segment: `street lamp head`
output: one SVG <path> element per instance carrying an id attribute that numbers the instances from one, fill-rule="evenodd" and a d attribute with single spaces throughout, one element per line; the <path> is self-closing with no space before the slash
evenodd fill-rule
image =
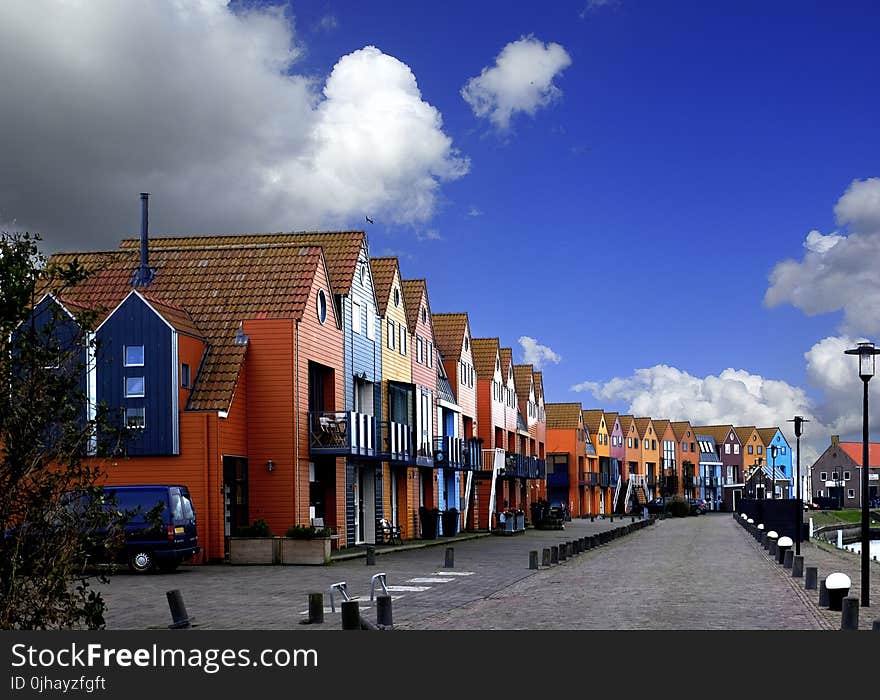
<path id="1" fill-rule="evenodd" d="M 794 426 L 795 436 L 799 438 L 803 433 L 803 423 L 810 422 L 809 420 L 804 418 L 800 416 L 795 416 L 795 417 L 786 422 L 793 422 Z"/>
<path id="2" fill-rule="evenodd" d="M 858 342 L 856 348 L 845 350 L 845 354 L 855 355 L 859 355 L 859 376 L 864 381 L 869 381 L 873 376 L 875 372 L 875 355 L 880 354 L 880 350 L 875 347 L 874 343 L 865 341 L 863 342 Z"/>
<path id="3" fill-rule="evenodd" d="M 777 456 L 778 452 L 778 446 L 774 444 L 770 446 L 771 457 L 774 461 L 775 460 Z"/>

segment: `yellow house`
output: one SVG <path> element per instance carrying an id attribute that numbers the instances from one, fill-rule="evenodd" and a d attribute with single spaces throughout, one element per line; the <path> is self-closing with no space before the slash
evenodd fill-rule
<path id="1" fill-rule="evenodd" d="M 602 409 L 583 410 L 583 419 L 593 442 L 598 460 L 600 476 L 600 488 L 593 488 L 593 500 L 590 512 L 603 514 L 611 512 L 611 498 L 614 492 L 606 486 L 602 486 L 602 474 L 608 474 L 610 462 L 610 442 L 608 426 L 606 424 L 605 415 Z"/>

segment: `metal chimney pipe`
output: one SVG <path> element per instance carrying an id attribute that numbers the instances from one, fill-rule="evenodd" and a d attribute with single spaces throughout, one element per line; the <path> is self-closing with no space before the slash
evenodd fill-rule
<path id="1" fill-rule="evenodd" d="M 150 285 L 153 277 L 153 271 L 149 268 L 148 253 L 148 207 L 149 193 L 140 193 L 142 208 L 142 216 L 140 242 L 140 264 L 133 277 L 132 281 L 132 285 L 137 287 Z"/>

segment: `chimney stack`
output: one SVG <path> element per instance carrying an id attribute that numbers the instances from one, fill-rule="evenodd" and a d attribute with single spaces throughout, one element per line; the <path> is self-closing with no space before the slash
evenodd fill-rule
<path id="1" fill-rule="evenodd" d="M 148 259 L 148 207 L 149 193 L 140 193 L 142 214 L 140 242 L 140 265 L 133 277 L 132 282 L 132 286 L 138 287 L 147 286 L 152 282 L 155 272 L 149 268 Z"/>
<path id="2" fill-rule="evenodd" d="M 839 435 L 832 435 L 831 438 L 832 447 L 839 448 L 840 439 Z"/>

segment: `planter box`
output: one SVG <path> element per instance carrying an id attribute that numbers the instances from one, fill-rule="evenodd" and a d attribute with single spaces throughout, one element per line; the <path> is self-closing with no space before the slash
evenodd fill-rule
<path id="1" fill-rule="evenodd" d="M 517 514 L 513 517 L 515 517 L 515 523 L 514 527 L 515 531 L 525 531 L 525 514 Z"/>
<path id="2" fill-rule="evenodd" d="M 229 537 L 230 563 L 236 565 L 270 565 L 280 563 L 281 559 L 281 537 Z"/>
<path id="3" fill-rule="evenodd" d="M 327 538 L 301 539 L 281 538 L 281 563 L 285 565 L 324 565 L 330 563 L 331 539 Z"/>

